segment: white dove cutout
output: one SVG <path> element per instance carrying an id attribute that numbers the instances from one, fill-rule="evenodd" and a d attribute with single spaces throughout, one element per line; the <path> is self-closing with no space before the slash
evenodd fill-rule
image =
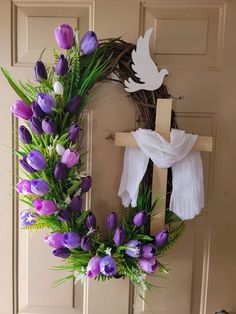
<path id="1" fill-rule="evenodd" d="M 144 37 L 140 36 L 137 42 L 136 51 L 135 48 L 132 52 L 132 62 L 133 60 L 132 68 L 135 72 L 135 76 L 139 79 L 141 83 L 136 83 L 130 78 L 124 81 L 125 86 L 126 86 L 125 90 L 128 92 L 133 92 L 144 89 L 144 90 L 148 90 L 152 91 L 158 89 L 162 84 L 165 76 L 168 75 L 168 71 L 165 68 L 159 71 L 156 65 L 153 61 L 150 55 L 149 47 L 149 43 L 153 28 L 149 28 L 145 33 Z"/>

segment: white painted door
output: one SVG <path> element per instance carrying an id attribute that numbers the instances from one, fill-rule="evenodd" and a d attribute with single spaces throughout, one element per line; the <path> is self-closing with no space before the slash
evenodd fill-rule
<path id="1" fill-rule="evenodd" d="M 188 223 L 185 236 L 165 258 L 171 269 L 168 279 L 155 282 L 159 287 L 146 295 L 147 303 L 133 296 L 133 289 L 127 280 L 113 280 L 104 284 L 90 281 L 83 286 L 74 286 L 71 282 L 55 289 L 51 289 L 51 282 L 63 275 L 50 269 L 57 262 L 42 241 L 43 233 L 38 232 L 33 234 L 18 230 L 18 207 L 12 187 L 17 173 L 11 150 L 14 146 L 14 129 L 17 123 L 11 118 L 10 107 L 16 97 L 1 76 L 0 81 L 0 139 L 1 155 L 0 162 L 1 180 L 0 245 L 1 249 L 0 270 L 0 314 L 30 313 L 47 314 L 57 313 L 62 314 L 80 313 L 87 314 L 113 313 L 118 314 L 131 314 L 134 306 L 134 313 L 177 314 L 210 314 L 224 308 L 231 313 L 236 312 L 235 293 L 236 283 L 235 206 L 236 150 L 234 145 L 236 112 L 235 100 L 236 70 L 236 39 L 235 35 L 236 23 L 236 2 L 223 0 L 150 0 L 145 1 L 131 0 L 60 1 L 48 0 L 1 0 L 0 21 L 0 64 L 7 68 L 19 79 L 31 79 L 33 75 L 33 65 L 43 47 L 47 46 L 49 52 L 45 54 L 45 62 L 51 61 L 50 49 L 55 46 L 52 30 L 59 24 L 65 22 L 74 26 L 78 25 L 82 33 L 89 29 L 94 29 L 100 38 L 115 37 L 122 35 L 125 40 L 133 42 L 151 25 L 155 31 L 152 40 L 153 55 L 159 66 L 168 68 L 170 75 L 166 82 L 170 93 L 175 97 L 184 96 L 175 105 L 179 126 L 189 131 L 214 137 L 214 153 L 204 155 L 206 203 L 204 213 L 193 222 Z M 135 107 L 120 85 L 105 83 L 95 87 L 95 96 L 89 106 L 87 114 L 87 144 L 93 147 L 86 166 L 92 170 L 94 183 L 90 202 L 98 217 L 98 222 L 102 225 L 108 212 L 114 209 L 121 209 L 120 201 L 116 195 L 122 166 L 123 150 L 113 146 L 113 142 L 105 139 L 111 132 L 135 129 Z"/>

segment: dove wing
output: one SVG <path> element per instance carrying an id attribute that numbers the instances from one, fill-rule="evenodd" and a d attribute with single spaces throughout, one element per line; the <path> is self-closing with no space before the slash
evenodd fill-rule
<path id="1" fill-rule="evenodd" d="M 135 74 L 140 80 L 140 81 L 144 83 L 149 82 L 156 78 L 158 70 L 150 55 L 149 47 L 149 43 L 153 28 L 149 28 L 146 33 L 144 37 L 140 37 L 137 42 L 136 50 L 132 50 L 132 59 L 133 61 L 132 68 L 136 74 Z"/>

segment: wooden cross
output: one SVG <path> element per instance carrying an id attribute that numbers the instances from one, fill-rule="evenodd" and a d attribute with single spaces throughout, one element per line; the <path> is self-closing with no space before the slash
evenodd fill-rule
<path id="1" fill-rule="evenodd" d="M 152 195 L 153 201 L 157 195 L 162 196 L 155 209 L 154 210 L 154 216 L 151 222 L 151 234 L 153 234 L 164 228 L 165 222 L 166 191 L 167 185 L 167 173 L 168 169 L 160 168 L 154 165 L 153 168 Z M 158 99 L 157 103 L 156 116 L 155 131 L 161 134 L 166 140 L 170 140 L 171 119 L 172 105 L 172 99 Z M 138 147 L 135 139 L 131 133 L 122 133 L 120 132 L 115 134 L 115 146 L 132 147 Z M 193 151 L 201 151 L 210 152 L 212 151 L 213 143 L 212 137 L 199 136 L 193 147 Z"/>

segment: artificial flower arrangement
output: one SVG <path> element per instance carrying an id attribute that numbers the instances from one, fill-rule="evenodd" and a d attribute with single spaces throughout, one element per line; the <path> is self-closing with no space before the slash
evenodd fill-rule
<path id="1" fill-rule="evenodd" d="M 93 179 L 82 171 L 83 163 L 86 155 L 80 142 L 83 136 L 83 111 L 89 99 L 89 92 L 95 83 L 105 76 L 107 70 L 112 62 L 112 45 L 120 40 L 110 40 L 99 42 L 95 33 L 90 31 L 84 34 L 79 42 L 77 33 L 68 25 L 64 24 L 55 29 L 55 38 L 59 47 L 65 50 L 65 54 L 60 55 L 54 50 L 55 63 L 54 67 L 46 67 L 41 59 L 35 63 L 35 78 L 38 84 L 24 83 L 14 80 L 4 68 L 2 71 L 11 86 L 20 97 L 12 107 L 13 114 L 25 121 L 18 129 L 19 141 L 19 149 L 17 153 L 24 178 L 19 178 L 16 188 L 20 200 L 27 204 L 27 208 L 20 213 L 21 227 L 27 229 L 35 229 L 44 228 L 48 230 L 45 240 L 46 244 L 52 247 L 52 254 L 63 260 L 63 264 L 56 268 L 70 271 L 69 275 L 55 283 L 59 284 L 68 279 L 82 280 L 87 277 L 102 280 L 125 277 L 130 278 L 134 284 L 144 289 L 152 287 L 144 275 L 158 276 L 162 272 L 166 273 L 167 269 L 161 262 L 161 256 L 173 246 L 184 230 L 184 223 L 167 211 L 166 219 L 169 229 L 162 230 L 152 237 L 150 233 L 150 220 L 154 209 L 159 198 L 151 204 L 151 192 L 148 186 L 143 184 L 140 189 L 137 208 L 128 208 L 125 216 L 119 218 L 116 212 L 112 211 L 108 216 L 106 222 L 107 234 L 103 234 L 99 231 L 94 213 L 90 210 L 84 211 L 83 195 L 90 190 Z M 172 223 L 180 222 L 174 228 Z"/>

